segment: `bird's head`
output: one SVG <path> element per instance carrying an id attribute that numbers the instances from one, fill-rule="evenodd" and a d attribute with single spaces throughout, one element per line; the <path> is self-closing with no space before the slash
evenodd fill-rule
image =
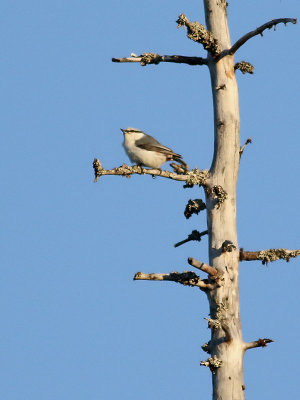
<path id="1" fill-rule="evenodd" d="M 130 136 L 129 135 L 135 139 L 138 139 L 144 136 L 145 134 L 141 130 L 131 127 L 127 127 L 129 128 L 123 129 L 121 127 L 121 130 L 126 137 L 126 135 Z"/>

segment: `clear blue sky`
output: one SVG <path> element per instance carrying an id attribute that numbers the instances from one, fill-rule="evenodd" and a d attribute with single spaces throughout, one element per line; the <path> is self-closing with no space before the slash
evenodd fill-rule
<path id="1" fill-rule="evenodd" d="M 3 0 L 1 6 L 1 164 L 1 279 L 0 287 L 1 347 L 0 398 L 4 400 L 61 400 L 172 399 L 211 398 L 210 372 L 198 364 L 208 356 L 200 349 L 210 336 L 205 319 L 208 313 L 208 304 L 202 292 L 170 283 L 132 282 L 135 271 L 162 272 L 188 269 L 186 258 L 191 256 L 207 262 L 207 239 L 174 249 L 172 244 L 184 238 L 194 229 L 204 230 L 207 226 L 204 213 L 185 221 L 183 210 L 188 199 L 204 196 L 200 189 L 185 190 L 179 182 L 135 176 L 130 179 L 106 177 L 93 184 L 92 160 L 96 155 L 107 169 L 129 162 L 122 146 L 121 127 L 134 126 L 144 130 L 183 156 L 191 167 L 210 168 L 213 147 L 212 105 L 209 75 L 205 67 L 165 64 L 143 67 L 136 64 L 113 64 L 111 58 L 151 51 L 163 54 L 205 55 L 202 47 L 188 40 L 183 29 L 177 30 L 175 20 L 182 11 L 192 20 L 204 21 L 202 1 L 127 1 L 63 0 L 25 1 Z M 237 74 L 240 96 L 241 122 L 241 140 L 254 139 L 243 154 L 238 185 L 238 222 L 239 244 L 249 251 L 275 247 L 299 248 L 299 24 L 278 27 L 248 42 L 237 54 L 236 61 L 247 60 L 255 65 L 255 75 Z M 265 349 L 250 350 L 245 356 L 245 379 L 247 399 L 271 399 L 296 398 L 299 394 L 299 295 L 300 259 L 287 263 L 283 261 L 264 266 L 257 262 L 241 264 L 241 307 L 244 339 L 273 338 L 276 342 Z M 281 17 L 299 17 L 300 0 L 267 0 L 247 2 L 231 0 L 228 9 L 232 41 L 270 19 Z"/>

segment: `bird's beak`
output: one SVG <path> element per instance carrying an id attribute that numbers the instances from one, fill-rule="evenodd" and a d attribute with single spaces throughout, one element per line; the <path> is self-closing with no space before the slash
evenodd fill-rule
<path id="1" fill-rule="evenodd" d="M 125 129 L 120 128 L 120 129 L 123 133 L 124 135 L 125 131 L 124 133 Z"/>

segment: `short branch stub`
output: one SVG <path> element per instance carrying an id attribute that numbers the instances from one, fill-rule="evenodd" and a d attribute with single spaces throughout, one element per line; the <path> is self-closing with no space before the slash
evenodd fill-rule
<path id="1" fill-rule="evenodd" d="M 196 231 L 198 230 L 193 230 L 191 234 L 188 235 L 188 238 L 181 241 L 175 244 L 174 247 L 178 247 L 190 241 L 201 241 L 201 237 L 208 234 L 208 232 L 207 230 L 202 232 Z"/>
<path id="2" fill-rule="evenodd" d="M 206 206 L 202 199 L 197 199 L 191 200 L 191 198 L 188 202 L 188 203 L 185 208 L 184 214 L 187 220 L 188 219 L 193 215 L 191 214 L 196 214 L 198 215 L 200 211 L 206 209 Z"/>
<path id="3" fill-rule="evenodd" d="M 253 348 L 262 347 L 266 347 L 267 345 L 268 344 L 274 342 L 272 339 L 265 338 L 263 339 L 259 339 L 255 341 L 251 342 L 245 343 L 245 350 L 248 350 Z"/>
<path id="4" fill-rule="evenodd" d="M 187 34 L 188 38 L 203 45 L 203 47 L 213 55 L 218 55 L 221 51 L 220 45 L 211 32 L 206 29 L 203 25 L 198 22 L 190 22 L 185 14 L 180 14 L 176 22 L 179 25 L 176 27 L 180 28 L 182 26 L 187 27 Z"/>
<path id="5" fill-rule="evenodd" d="M 222 361 L 216 357 L 216 355 L 213 355 L 215 356 L 208 358 L 206 361 L 202 361 L 201 360 L 200 365 L 204 366 L 209 367 L 212 373 L 215 374 L 217 369 L 221 367 L 222 363 Z"/>
<path id="6" fill-rule="evenodd" d="M 242 61 L 240 62 L 239 62 L 234 65 L 234 69 L 236 70 L 240 70 L 243 74 L 250 73 L 248 74 L 253 74 L 254 72 L 254 67 L 250 62 Z"/>

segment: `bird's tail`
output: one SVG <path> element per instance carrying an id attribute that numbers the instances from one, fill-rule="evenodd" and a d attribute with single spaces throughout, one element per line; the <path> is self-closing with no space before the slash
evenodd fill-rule
<path id="1" fill-rule="evenodd" d="M 187 164 L 182 160 L 181 156 L 177 155 L 175 156 L 173 156 L 173 160 L 181 164 L 183 168 L 184 168 L 187 172 L 189 168 L 188 164 Z"/>

